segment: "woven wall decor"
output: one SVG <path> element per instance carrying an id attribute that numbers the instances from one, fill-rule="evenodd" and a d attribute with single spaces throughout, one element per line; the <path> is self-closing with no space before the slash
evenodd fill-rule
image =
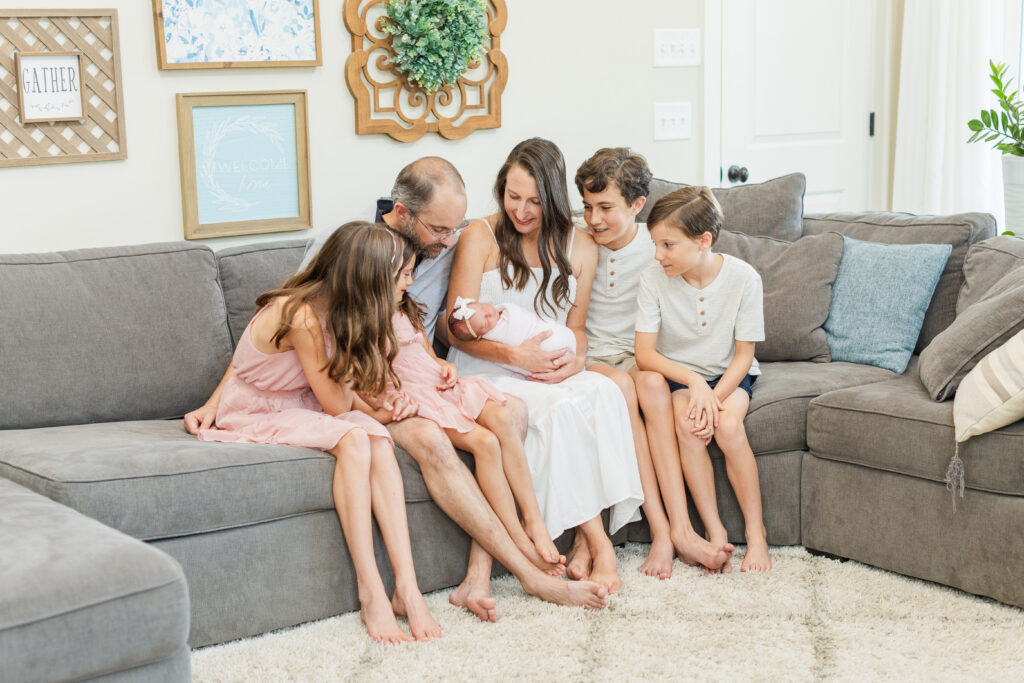
<path id="1" fill-rule="evenodd" d="M 428 132 L 437 132 L 447 139 L 461 139 L 478 129 L 498 128 L 501 124 L 500 103 L 508 72 L 507 62 L 500 48 L 500 35 L 506 26 L 507 12 L 505 0 L 487 0 L 489 32 L 492 40 L 484 58 L 469 68 L 457 82 L 432 93 L 410 84 L 406 76 L 391 68 L 391 36 L 381 30 L 381 22 L 385 20 L 384 0 L 344 0 L 344 21 L 352 36 L 352 52 L 346 63 L 346 81 L 356 103 L 356 134 L 384 133 L 401 142 L 415 141 Z"/>
<path id="2" fill-rule="evenodd" d="M 117 10 L 16 10 L 0 9 L 0 167 L 121 159 L 127 158 L 121 87 L 117 18 Z M 77 52 L 81 54 L 81 82 L 85 103 L 84 120 L 47 123 L 22 123 L 19 111 L 15 59 L 15 52 Z"/>

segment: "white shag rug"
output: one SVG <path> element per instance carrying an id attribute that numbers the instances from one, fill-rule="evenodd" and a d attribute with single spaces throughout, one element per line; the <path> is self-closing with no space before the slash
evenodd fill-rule
<path id="1" fill-rule="evenodd" d="M 490 625 L 447 603 L 448 590 L 428 594 L 427 601 L 442 630 L 442 639 L 387 647 L 369 640 L 357 612 L 192 652 L 193 676 L 199 682 L 303 681 L 542 680 L 548 681 L 705 680 L 761 680 L 804 681 L 833 680 L 1024 680 L 1024 610 L 859 564 L 812 556 L 801 548 L 772 548 L 773 570 L 765 575 L 739 573 L 744 547 L 736 549 L 731 575 L 710 576 L 676 561 L 671 579 L 662 582 L 637 573 L 649 546 L 633 543 L 617 549 L 623 586 L 604 611 L 595 612 L 554 606 L 527 596 L 512 576 L 491 582 L 500 620 Z"/>

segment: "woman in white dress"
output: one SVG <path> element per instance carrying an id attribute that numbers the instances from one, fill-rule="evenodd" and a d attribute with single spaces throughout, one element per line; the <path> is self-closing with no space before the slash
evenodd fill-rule
<path id="1" fill-rule="evenodd" d="M 542 317 L 567 325 L 576 334 L 577 352 L 541 350 L 540 343 L 547 332 L 514 347 L 486 340 L 454 341 L 448 359 L 456 364 L 461 374 L 483 374 L 504 392 L 521 397 L 529 406 L 529 427 L 525 446 L 533 482 L 544 519 L 552 539 L 574 526 L 578 531 L 566 570 L 573 579 L 589 578 L 614 592 L 620 587 L 613 548 L 602 523 L 601 512 L 609 507 L 611 532 L 638 518 L 643 498 L 627 409 L 621 393 L 611 380 L 584 369 L 587 341 L 584 328 L 598 250 L 590 235 L 572 226 L 563 155 L 553 143 L 535 137 L 516 146 L 498 173 L 494 192 L 502 211 L 468 225 L 459 239 L 448 292 L 448 312 L 459 295 L 495 304 L 512 303 L 535 310 Z M 532 373 L 524 380 L 501 365 L 521 367 Z"/>

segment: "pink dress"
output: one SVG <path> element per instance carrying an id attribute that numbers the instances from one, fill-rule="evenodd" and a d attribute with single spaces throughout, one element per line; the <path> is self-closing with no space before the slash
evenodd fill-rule
<path id="1" fill-rule="evenodd" d="M 232 360 L 234 374 L 224 387 L 216 416 L 216 427 L 199 431 L 199 439 L 208 441 L 241 442 L 293 445 L 329 451 L 353 428 L 362 428 L 371 437 L 391 438 L 386 428 L 365 413 L 353 411 L 334 416 L 326 414 L 311 389 L 296 352 L 292 350 L 269 354 L 261 352 L 253 346 L 250 335 L 253 322 L 249 322 L 237 346 Z M 324 333 L 328 350 L 334 346 Z"/>
<path id="2" fill-rule="evenodd" d="M 433 421 L 443 428 L 454 429 L 460 433 L 470 432 L 476 425 L 475 421 L 489 398 L 502 405 L 507 401 L 504 394 L 488 382 L 478 376 L 460 376 L 454 387 L 442 391 L 435 388 L 442 384 L 441 367 L 425 348 L 423 333 L 418 331 L 404 313 L 398 313 L 394 319 L 395 332 L 400 343 L 400 349 L 392 364 L 392 368 L 402 382 L 401 390 L 419 405 L 418 415 Z"/>

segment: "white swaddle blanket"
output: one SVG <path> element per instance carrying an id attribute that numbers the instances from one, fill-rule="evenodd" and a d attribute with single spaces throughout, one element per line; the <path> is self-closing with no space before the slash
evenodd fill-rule
<path id="1" fill-rule="evenodd" d="M 576 337 L 570 328 L 557 322 L 544 320 L 534 312 L 513 303 L 495 304 L 499 317 L 493 328 L 481 336 L 481 338 L 513 346 L 518 345 L 542 332 L 551 330 L 552 334 L 541 342 L 540 347 L 547 352 L 565 349 L 572 353 L 576 352 Z M 501 364 L 505 368 L 522 376 L 527 376 L 528 372 L 515 366 Z"/>

